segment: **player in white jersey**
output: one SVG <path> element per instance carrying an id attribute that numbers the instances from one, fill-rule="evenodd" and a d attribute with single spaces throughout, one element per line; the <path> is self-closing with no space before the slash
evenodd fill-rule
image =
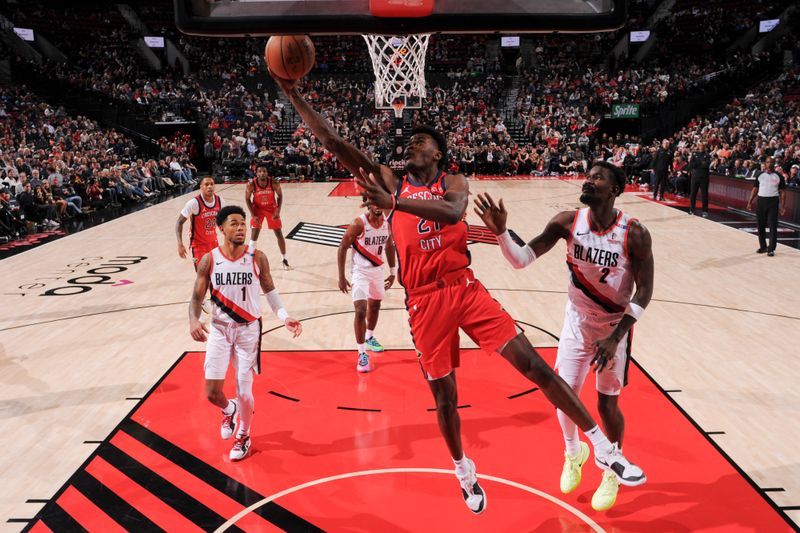
<path id="1" fill-rule="evenodd" d="M 193 339 L 200 342 L 208 340 L 204 365 L 207 400 L 222 409 L 221 437 L 228 440 L 236 430 L 236 438 L 230 453 L 231 460 L 237 461 L 247 456 L 250 446 L 250 429 L 254 412 L 253 375 L 260 372 L 261 318 L 262 313 L 259 289 L 263 290 L 273 311 L 295 337 L 303 331 L 300 322 L 289 316 L 273 283 L 265 253 L 244 244 L 247 230 L 244 210 L 237 205 L 223 207 L 218 213 L 216 222 L 224 237 L 224 243 L 203 256 L 198 263 L 197 274 L 189 310 L 190 332 Z M 222 391 L 229 361 L 233 362 L 237 383 L 235 399 L 229 400 Z M 208 327 L 200 321 L 201 304 L 210 286 L 213 306 L 210 334 Z"/>
<path id="2" fill-rule="evenodd" d="M 559 342 L 556 368 L 563 379 L 579 394 L 591 365 L 595 365 L 598 408 L 609 440 L 621 449 L 624 430 L 624 419 L 618 404 L 618 397 L 626 380 L 634 324 L 640 319 L 652 296 L 654 271 L 650 232 L 636 220 L 614 208 L 615 199 L 624 191 L 626 182 L 624 170 L 604 162 L 594 162 L 583 185 L 580 200 L 587 208 L 559 213 L 547 225 L 542 233 L 527 244 L 515 242 L 506 228 L 507 212 L 501 199 L 497 205 L 488 194 L 478 194 L 475 211 L 497 236 L 503 254 L 515 268 L 523 268 L 548 251 L 562 238 L 567 241 L 567 263 L 570 279 L 564 324 Z M 565 461 L 560 483 L 563 494 L 573 491 L 580 483 L 582 466 L 588 458 L 589 448 L 579 437 L 576 424 L 559 410 L 557 415 L 565 437 Z M 592 499 L 593 508 L 600 511 L 608 509 L 615 503 L 619 484 L 618 473 L 607 469 Z"/>
<path id="3" fill-rule="evenodd" d="M 374 336 L 381 304 L 385 293 L 392 285 L 396 276 L 395 259 L 395 248 L 388 224 L 381 209 L 371 205 L 366 212 L 354 220 L 348 228 L 343 237 L 338 250 L 339 289 L 346 294 L 352 286 L 352 297 L 355 309 L 354 328 L 358 353 L 357 372 L 370 372 L 373 366 L 366 351 L 381 352 L 385 350 Z M 348 249 L 352 250 L 351 271 L 351 282 L 347 281 L 345 274 L 345 263 Z M 390 275 L 384 280 L 384 255 L 389 265 Z"/>

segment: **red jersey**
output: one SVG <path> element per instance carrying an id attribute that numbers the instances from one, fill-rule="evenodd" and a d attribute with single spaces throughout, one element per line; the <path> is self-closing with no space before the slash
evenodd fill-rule
<path id="1" fill-rule="evenodd" d="M 253 205 L 255 210 L 269 211 L 273 211 L 277 209 L 277 203 L 274 189 L 272 183 L 272 177 L 267 177 L 267 186 L 262 188 L 258 184 L 257 178 L 253 179 L 254 192 L 253 193 Z"/>
<path id="2" fill-rule="evenodd" d="M 212 206 L 207 205 L 200 194 L 193 199 L 197 202 L 198 208 L 198 213 L 192 216 L 191 226 L 190 247 L 207 250 L 213 249 L 218 246 L 218 239 L 216 231 L 216 218 L 222 206 L 220 198 L 215 194 Z"/>
<path id="3" fill-rule="evenodd" d="M 447 224 L 429 221 L 409 213 L 397 211 L 393 211 L 389 218 L 400 266 L 398 278 L 401 284 L 407 289 L 413 289 L 437 282 L 446 275 L 465 270 L 470 265 L 470 257 L 467 247 L 468 226 L 464 220 L 455 224 Z M 397 198 L 407 198 L 425 200 L 441 200 L 445 194 L 445 173 L 441 172 L 439 176 L 430 186 L 416 183 L 407 174 L 400 182 L 396 194 Z"/>

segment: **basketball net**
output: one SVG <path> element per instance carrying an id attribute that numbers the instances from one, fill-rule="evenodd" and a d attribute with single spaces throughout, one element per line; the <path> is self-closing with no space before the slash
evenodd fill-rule
<path id="1" fill-rule="evenodd" d="M 367 43 L 375 77 L 375 105 L 377 109 L 394 109 L 396 119 L 401 119 L 404 108 L 420 108 L 425 95 L 425 60 L 430 34 L 419 34 L 402 36 L 374 35 L 362 35 Z"/>

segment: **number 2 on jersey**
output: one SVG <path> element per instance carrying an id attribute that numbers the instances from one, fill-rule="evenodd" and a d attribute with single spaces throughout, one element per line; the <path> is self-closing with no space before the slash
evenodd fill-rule
<path id="1" fill-rule="evenodd" d="M 607 284 L 607 283 L 606 279 L 610 272 L 610 268 L 602 268 L 601 273 L 602 271 L 602 275 L 598 282 L 602 283 Z"/>

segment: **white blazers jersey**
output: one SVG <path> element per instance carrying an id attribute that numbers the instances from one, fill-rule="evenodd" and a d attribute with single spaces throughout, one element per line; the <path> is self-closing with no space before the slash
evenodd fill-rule
<path id="1" fill-rule="evenodd" d="M 238 258 L 233 259 L 225 256 L 218 246 L 212 250 L 211 255 L 212 262 L 210 271 L 211 299 L 214 305 L 212 317 L 216 322 L 247 324 L 260 319 L 262 312 L 260 294 L 259 270 L 255 262 L 255 247 L 250 247 Z"/>
<path id="2" fill-rule="evenodd" d="M 634 219 L 619 211 L 614 225 L 603 233 L 592 231 L 589 222 L 589 208 L 583 208 L 576 211 L 567 245 L 567 263 L 571 276 L 568 291 L 569 300 L 578 310 L 592 313 L 622 314 L 630 301 L 632 295 L 634 283 L 628 251 L 628 237 L 631 223 Z"/>
<path id="3" fill-rule="evenodd" d="M 382 267 L 385 247 L 389 237 L 389 226 L 384 216 L 382 225 L 376 229 L 369 222 L 366 214 L 362 214 L 359 218 L 363 225 L 363 230 L 353 243 L 352 266 L 353 270 L 369 271 L 377 267 Z"/>

